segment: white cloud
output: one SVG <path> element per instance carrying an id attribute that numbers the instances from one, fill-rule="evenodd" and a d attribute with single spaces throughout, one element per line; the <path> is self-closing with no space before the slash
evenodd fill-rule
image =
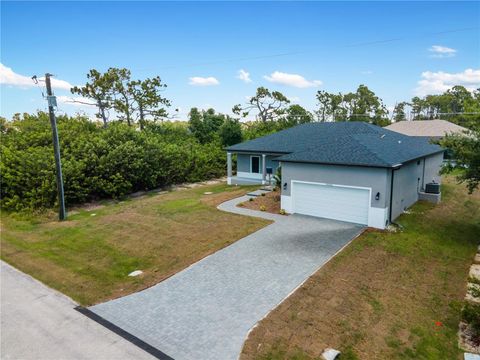
<path id="1" fill-rule="evenodd" d="M 364 70 L 366 71 L 361 71 L 361 74 L 368 75 L 373 74 L 373 71 L 371 70 Z"/>
<path id="2" fill-rule="evenodd" d="M 321 85 L 323 81 L 317 80 L 309 81 L 302 76 L 297 74 L 292 74 L 275 71 L 269 76 L 264 76 L 265 79 L 273 83 L 285 85 L 300 88 L 317 87 Z"/>
<path id="3" fill-rule="evenodd" d="M 206 86 L 219 85 L 219 81 L 214 77 L 190 77 L 189 80 L 189 84 L 195 86 Z"/>
<path id="4" fill-rule="evenodd" d="M 466 69 L 465 71 L 458 73 L 436 72 L 426 71 L 421 74 L 422 79 L 418 83 L 415 93 L 420 96 L 424 96 L 430 94 L 438 94 L 442 93 L 456 85 L 462 85 L 470 91 L 474 90 L 480 86 L 480 69 L 475 70 L 473 69 Z"/>
<path id="5" fill-rule="evenodd" d="M 300 102 L 300 98 L 297 96 L 291 96 L 293 97 L 288 97 L 288 100 L 292 103 L 298 103 Z"/>
<path id="6" fill-rule="evenodd" d="M 432 53 L 431 57 L 440 58 L 448 57 L 452 57 L 456 55 L 457 50 L 455 49 L 439 45 L 432 45 L 428 50 Z"/>
<path id="7" fill-rule="evenodd" d="M 238 72 L 237 78 L 245 82 L 245 83 L 249 83 L 253 81 L 250 78 L 250 73 L 243 69 L 240 69 Z"/>
<path id="8" fill-rule="evenodd" d="M 0 63 L 0 84 L 2 84 L 25 88 L 40 86 L 43 86 L 44 77 L 39 77 L 38 79 L 42 85 L 36 85 L 33 81 L 31 77 L 22 75 L 16 73 L 10 68 Z M 57 79 L 52 76 L 51 81 L 52 87 L 58 89 L 70 90 L 72 85 L 66 81 Z"/>

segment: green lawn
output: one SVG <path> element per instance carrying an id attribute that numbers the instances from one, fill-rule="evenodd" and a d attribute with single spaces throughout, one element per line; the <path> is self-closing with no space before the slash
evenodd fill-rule
<path id="1" fill-rule="evenodd" d="M 426 203 L 417 203 L 409 213 L 401 216 L 397 221 L 404 226 L 404 230 L 396 233 L 369 230 L 354 241 L 341 253 L 309 279 L 306 283 L 262 321 L 251 333 L 243 348 L 242 359 L 318 359 L 321 352 L 327 347 L 339 348 L 343 353 L 342 359 L 461 359 L 457 343 L 457 334 L 462 300 L 465 295 L 468 270 L 480 240 L 480 192 L 468 195 L 463 185 L 457 185 L 451 177 L 447 177 L 442 188 L 443 202 L 437 206 Z"/>
<path id="2" fill-rule="evenodd" d="M 249 191 L 252 187 L 234 187 L 221 184 L 146 196 L 87 210 L 83 209 L 69 216 L 68 221 L 58 223 L 53 216 L 22 216 L 2 213 L 1 222 L 1 258 L 16 267 L 85 305 L 93 304 L 134 292 L 157 283 L 211 253 L 216 251 L 257 230 L 269 223 L 265 220 L 221 212 L 215 206 L 226 200 L 240 196 Z M 144 271 L 143 275 L 133 278 L 126 275 L 137 269 Z M 214 192 L 205 196 L 204 192 Z"/>

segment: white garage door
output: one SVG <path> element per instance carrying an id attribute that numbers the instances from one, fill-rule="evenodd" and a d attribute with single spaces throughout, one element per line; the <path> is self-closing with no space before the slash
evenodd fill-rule
<path id="1" fill-rule="evenodd" d="M 370 193 L 368 189 L 363 189 L 353 188 L 331 185 L 293 182 L 292 187 L 293 210 L 296 213 L 326 218 L 368 225 L 368 214 L 370 199 Z"/>

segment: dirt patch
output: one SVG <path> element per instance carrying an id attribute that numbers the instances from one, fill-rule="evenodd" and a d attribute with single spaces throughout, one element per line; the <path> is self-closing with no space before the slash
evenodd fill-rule
<path id="1" fill-rule="evenodd" d="M 270 213 L 279 214 L 281 209 L 281 196 L 279 191 L 266 192 L 264 196 L 251 197 L 252 200 L 241 203 L 238 206 L 253 210 L 261 211 L 265 211 Z"/>

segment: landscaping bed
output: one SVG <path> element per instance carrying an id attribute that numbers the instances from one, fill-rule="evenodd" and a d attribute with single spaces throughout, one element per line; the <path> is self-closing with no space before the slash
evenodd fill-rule
<path id="1" fill-rule="evenodd" d="M 251 197 L 249 201 L 242 202 L 238 206 L 246 208 L 253 210 L 261 211 L 265 211 L 271 213 L 277 214 L 281 213 L 281 198 L 280 191 L 278 189 L 271 191 L 267 192 L 263 192 L 261 196 Z"/>
<path id="2" fill-rule="evenodd" d="M 479 241 L 480 227 L 480 191 L 468 196 L 465 186 L 456 184 L 452 177 L 446 177 L 442 189 L 442 203 L 436 206 L 427 203 L 419 202 L 397 220 L 405 229 L 395 232 L 369 230 L 355 240 L 344 250 L 309 279 L 306 283 L 274 310 L 252 330 L 244 346 L 241 359 L 318 359 L 325 348 L 332 347 L 342 351 L 342 359 L 461 359 L 457 335 L 467 283 L 468 271 Z"/>
<path id="3" fill-rule="evenodd" d="M 83 305 L 89 305 L 129 294 L 153 285 L 204 257 L 269 224 L 267 220 L 228 213 L 220 211 L 215 207 L 224 201 L 241 196 L 258 187 L 234 187 L 218 184 L 164 193 L 151 193 L 139 198 L 84 209 L 80 208 L 64 222 L 58 222 L 54 213 L 32 216 L 2 213 L 1 222 L 1 258 L 14 266 L 71 297 Z M 144 271 L 142 275 L 135 277 L 127 275 L 136 270 Z"/>

